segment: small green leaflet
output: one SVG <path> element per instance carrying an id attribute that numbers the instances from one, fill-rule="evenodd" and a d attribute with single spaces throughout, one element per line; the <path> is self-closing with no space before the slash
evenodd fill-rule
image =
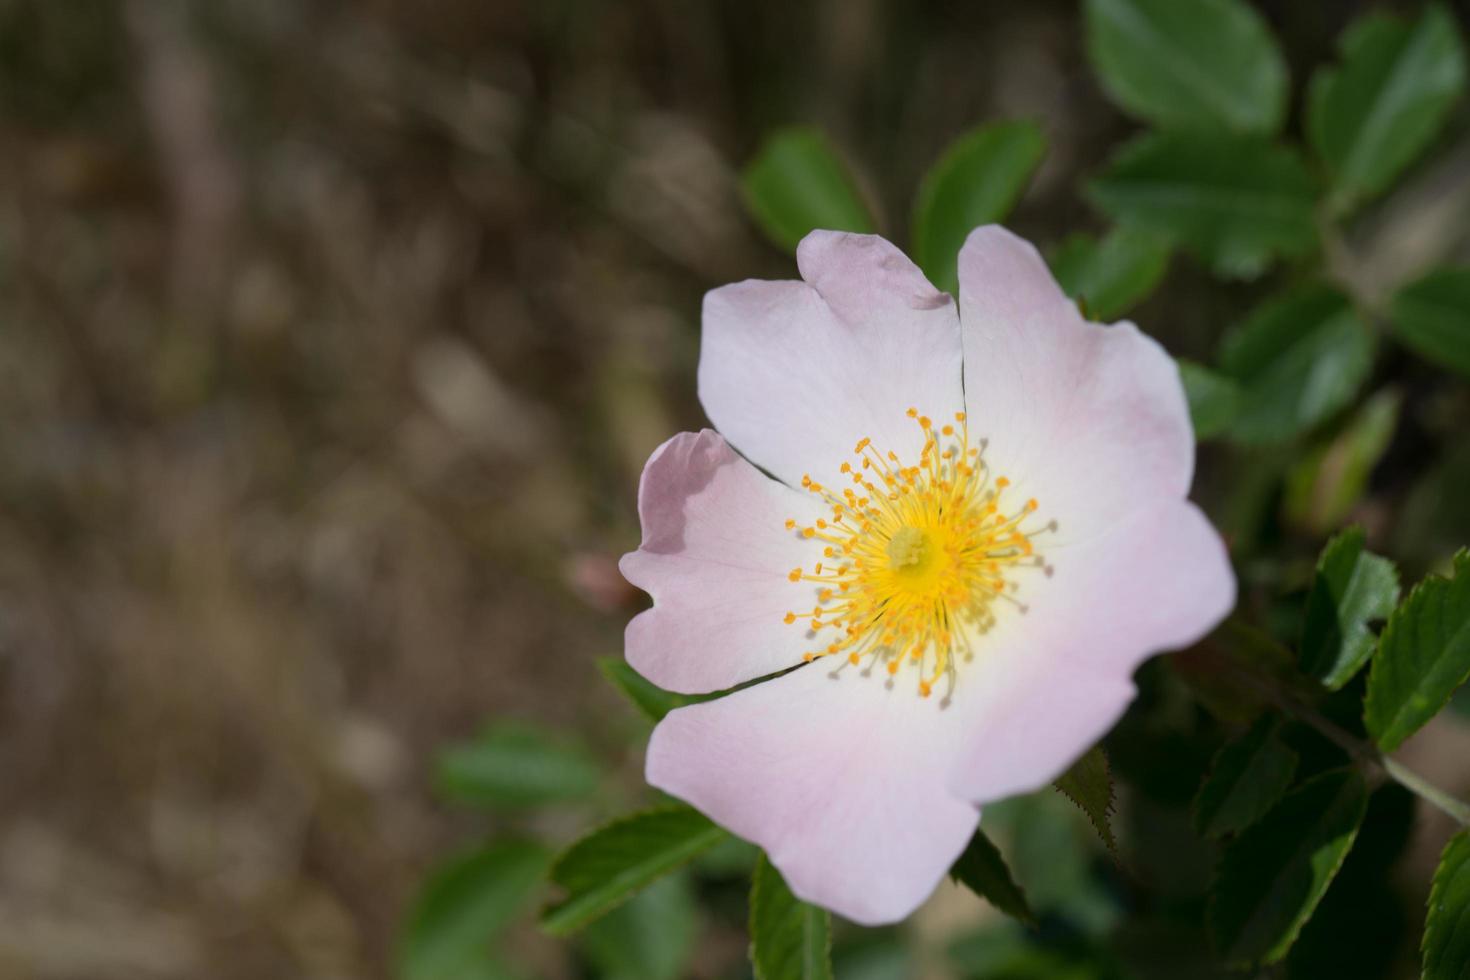
<path id="1" fill-rule="evenodd" d="M 831 925 L 829 912 L 798 900 L 766 856 L 762 854 L 754 871 L 750 896 L 750 955 L 756 980 L 831 980 Z"/>
<path id="2" fill-rule="evenodd" d="M 1211 894 L 1208 917 L 1214 942 L 1226 962 L 1243 967 L 1282 960 L 1317 906 L 1351 848 L 1366 809 L 1367 791 L 1362 777 L 1353 769 L 1324 772 L 1291 791 L 1278 805 L 1225 848 Z"/>
<path id="3" fill-rule="evenodd" d="M 1122 108 L 1165 129 L 1205 131 L 1219 130 L 1270 135 L 1279 130 L 1286 107 L 1288 68 L 1262 17 L 1241 0 L 1088 0 L 1085 6 L 1088 53 L 1109 96 Z"/>
<path id="4" fill-rule="evenodd" d="M 1463 830 L 1448 843 L 1442 854 L 1434 877 L 1428 902 L 1427 922 L 1421 945 L 1423 957 L 1423 980 L 1470 980 L 1470 830 Z"/>
<path id="5" fill-rule="evenodd" d="M 1050 263 L 1057 280 L 1067 295 L 1077 299 L 1089 318 L 1098 321 L 1112 321 L 1146 298 L 1157 286 L 1167 268 L 1170 250 L 1167 242 L 1156 235 L 1122 227 L 1112 229 L 1101 241 L 1081 232 L 1069 236 L 1051 256 Z"/>
<path id="6" fill-rule="evenodd" d="M 1424 358 L 1470 378 L 1470 267 L 1438 269 L 1403 287 L 1392 297 L 1390 315 L 1395 337 L 1406 346 Z"/>
<path id="7" fill-rule="evenodd" d="M 606 678 L 646 716 L 656 723 L 673 709 L 715 697 L 720 695 L 683 695 L 659 688 L 635 671 L 622 657 L 599 657 L 596 664 Z"/>
<path id="8" fill-rule="evenodd" d="M 1438 4 L 1429 6 L 1414 24 L 1389 14 L 1370 13 L 1353 24 L 1341 38 L 1341 66 L 1320 68 L 1310 83 L 1305 125 L 1312 143 L 1334 174 L 1329 206 L 1340 215 L 1383 190 L 1431 143 L 1465 84 L 1465 56 L 1453 15 Z"/>
<path id="9" fill-rule="evenodd" d="M 1223 746 L 1214 758 L 1210 771 L 1195 797 L 1192 808 L 1194 827 L 1203 837 L 1217 838 L 1243 830 L 1265 814 L 1286 793 L 1298 765 L 1298 755 L 1280 739 L 1280 720 L 1266 714 L 1243 736 Z"/>
<path id="10" fill-rule="evenodd" d="M 725 838 L 727 833 L 693 809 L 682 805 L 647 810 L 618 819 L 579 839 L 558 857 L 551 871 L 551 880 L 567 891 L 565 899 L 543 912 L 541 926 L 553 936 L 567 936 L 621 904 L 637 892 Z"/>
<path id="11" fill-rule="evenodd" d="M 400 974 L 406 980 L 459 980 L 481 964 L 491 940 L 524 909 L 541 886 L 551 855 L 541 845 L 526 841 L 505 841 L 477 849 L 447 861 L 433 872 L 417 900 L 408 921 L 399 952 Z"/>
<path id="12" fill-rule="evenodd" d="M 1348 403 L 1370 370 L 1373 356 L 1373 338 L 1344 294 L 1324 284 L 1309 284 L 1265 302 L 1223 340 L 1221 368 L 1243 388 L 1240 410 L 1228 433 L 1233 440 L 1252 445 L 1282 442 L 1319 423 Z"/>
<path id="13" fill-rule="evenodd" d="M 1253 278 L 1264 273 L 1276 256 L 1299 256 L 1311 250 L 1318 243 L 1314 212 L 1316 189 L 1299 155 L 1293 150 L 1255 138 L 1209 134 L 1148 133 L 1124 145 L 1087 189 L 1090 200 L 1117 223 L 1154 233 L 1191 251 L 1222 278 Z"/>
<path id="14" fill-rule="evenodd" d="M 978 826 L 972 839 L 950 870 L 950 876 L 998 909 L 1028 925 L 1034 926 L 1037 920 L 1028 903 L 1024 892 L 1016 883 L 1000 852 Z"/>
<path id="15" fill-rule="evenodd" d="M 976 227 L 1003 220 L 1021 196 L 1045 154 L 1045 140 L 1038 126 L 1028 121 L 1004 121 L 978 127 L 956 140 L 923 178 L 915 204 L 913 222 L 913 250 L 915 261 L 938 288 L 955 294 L 958 288 L 956 258 L 968 234 Z"/>
<path id="16" fill-rule="evenodd" d="M 872 233 L 877 225 L 841 156 L 821 131 L 808 127 L 792 127 L 772 132 L 742 174 L 741 183 L 747 208 L 771 241 L 791 252 L 805 235 L 816 229 Z"/>
<path id="17" fill-rule="evenodd" d="M 678 980 L 688 975 L 689 962 L 699 930 L 696 898 L 687 871 L 677 871 L 655 882 L 630 900 L 589 925 L 578 938 L 578 947 L 596 968 L 598 980 Z"/>
<path id="18" fill-rule="evenodd" d="M 435 763 L 435 787 L 444 798 L 473 805 L 503 807 L 524 807 L 583 799 L 595 792 L 601 776 L 593 759 L 582 749 L 561 736 L 521 723 L 504 723 L 493 726 L 474 741 L 444 750 Z"/>
<path id="19" fill-rule="evenodd" d="M 1292 466 L 1288 474 L 1284 505 L 1288 519 L 1296 526 L 1304 527 L 1315 535 L 1325 534 L 1343 523 L 1365 493 L 1371 473 L 1389 447 L 1398 421 L 1401 397 L 1395 389 L 1386 389 L 1376 393 L 1358 408 L 1340 431 L 1328 442 L 1318 446 Z"/>
<path id="20" fill-rule="evenodd" d="M 1342 688 L 1369 661 L 1378 639 L 1368 628 L 1369 622 L 1387 619 L 1397 605 L 1400 591 L 1397 572 L 1392 562 L 1364 550 L 1364 531 L 1355 526 L 1334 537 L 1324 549 L 1319 560 L 1304 614 L 1301 644 L 1301 668 L 1333 691 Z"/>
<path id="21" fill-rule="evenodd" d="M 1113 782 L 1107 757 L 1101 746 L 1095 746 L 1055 782 L 1056 788 L 1081 809 L 1092 824 L 1110 852 L 1116 852 L 1116 841 L 1110 824 L 1114 800 Z"/>
<path id="22" fill-rule="evenodd" d="M 1365 721 L 1369 732 L 1383 751 L 1392 752 L 1443 708 L 1453 694 L 1470 676 L 1470 551 L 1463 550 L 1453 559 L 1453 577 L 1448 579 L 1433 574 L 1415 587 L 1405 602 L 1391 616 L 1381 638 L 1378 655 L 1373 658 L 1365 701 Z"/>
<path id="23" fill-rule="evenodd" d="M 1209 439 L 1227 431 L 1239 411 L 1241 392 L 1239 386 L 1231 379 L 1220 373 L 1190 361 L 1180 360 L 1178 365 L 1185 390 L 1196 439 L 1201 441 Z"/>

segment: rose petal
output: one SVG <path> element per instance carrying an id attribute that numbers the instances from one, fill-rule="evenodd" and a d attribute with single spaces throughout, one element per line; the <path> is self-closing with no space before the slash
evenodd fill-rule
<path id="1" fill-rule="evenodd" d="M 624 640 L 628 663 L 654 683 L 676 692 L 699 693 L 721 690 L 799 663 L 811 644 L 801 623 L 787 625 L 782 616 L 806 600 L 815 605 L 815 589 L 790 582 L 788 572 L 813 560 L 812 544 L 784 526 L 788 517 L 808 526 L 825 513 L 816 497 L 793 490 L 759 473 L 714 431 L 677 434 L 655 451 L 645 466 L 638 498 L 644 538 L 639 549 L 622 557 L 620 568 L 627 580 L 651 594 L 655 605 L 629 622 Z"/>
<path id="2" fill-rule="evenodd" d="M 1041 516 L 1058 519 L 1063 540 L 1078 540 L 1105 530 L 1110 522 L 1157 498 L 1185 496 L 1192 478 L 1194 441 L 1183 388 L 1175 363 L 1157 343 L 1127 323 L 1106 327 L 1086 322 L 1055 282 L 1035 248 L 999 226 L 985 226 L 971 233 L 959 256 L 967 408 L 973 432 L 990 439 L 986 460 L 1012 481 L 1020 498 L 1037 497 Z"/>
<path id="3" fill-rule="evenodd" d="M 1004 613 L 998 628 L 977 640 L 975 662 L 962 665 L 953 706 L 973 720 L 967 732 L 964 761 L 954 773 L 952 787 L 963 797 L 980 804 L 1046 786 L 1109 730 L 1133 698 L 1132 671 L 1149 655 L 1194 644 L 1228 614 L 1235 601 L 1235 582 L 1221 537 L 1194 504 L 1175 499 L 1134 512 L 1101 536 L 1045 554 L 1056 567 L 1054 577 L 1024 582 L 1020 594 L 1029 611 Z"/>
<path id="4" fill-rule="evenodd" d="M 909 463 L 915 462 L 924 436 L 904 412 L 913 406 L 937 419 L 951 417 L 961 406 L 959 327 L 953 300 L 933 287 L 912 262 L 890 243 L 876 236 L 816 231 L 801 241 L 797 258 L 805 282 L 746 281 L 714 290 L 705 296 L 698 384 L 701 401 L 718 430 L 753 461 L 794 487 L 806 474 L 823 483 L 835 482 L 842 462 L 851 460 L 854 443 L 869 436 L 881 450 L 898 452 Z"/>
<path id="5" fill-rule="evenodd" d="M 957 751 L 958 713 L 939 709 L 934 699 L 921 699 L 903 678 L 889 691 L 880 671 L 866 679 L 850 668 L 833 680 L 826 660 L 717 700 L 672 711 L 652 734 L 646 774 L 650 783 L 690 803 L 733 832 L 763 847 L 797 896 L 867 926 L 902 920 L 930 894 L 969 840 L 979 818 L 977 809 L 950 794 L 946 783 Z"/>

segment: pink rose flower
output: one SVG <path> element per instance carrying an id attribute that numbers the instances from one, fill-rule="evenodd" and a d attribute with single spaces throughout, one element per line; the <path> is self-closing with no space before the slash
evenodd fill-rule
<path id="1" fill-rule="evenodd" d="M 1187 495 L 1193 473 L 1194 439 L 1178 369 L 1161 347 L 1131 324 L 1086 323 L 1032 246 L 996 225 L 974 230 L 959 256 L 959 308 L 892 245 L 880 237 L 819 231 L 804 238 L 796 254 L 803 281 L 745 281 L 706 295 L 698 393 L 718 432 L 680 433 L 653 452 L 639 486 L 642 547 L 621 559 L 622 573 L 655 601 L 626 628 L 626 658 L 646 678 L 672 691 L 702 694 L 788 671 L 723 698 L 674 710 L 652 732 L 647 780 L 764 848 L 797 896 L 867 925 L 899 921 L 925 900 L 969 841 L 986 803 L 1046 786 L 1111 727 L 1136 693 L 1130 676 L 1145 657 L 1194 643 L 1232 608 L 1236 586 L 1222 540 Z"/>

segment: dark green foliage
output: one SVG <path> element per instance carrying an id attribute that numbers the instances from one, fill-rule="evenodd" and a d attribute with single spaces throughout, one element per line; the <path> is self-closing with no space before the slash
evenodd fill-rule
<path id="1" fill-rule="evenodd" d="M 1326 285 L 1308 285 L 1263 303 L 1223 341 L 1221 366 L 1244 390 L 1239 413 L 1230 429 L 1230 436 L 1239 442 L 1253 444 L 1281 442 L 1305 431 L 1347 405 L 1372 366 L 1373 339 L 1343 292 Z"/>
<path id="2" fill-rule="evenodd" d="M 1116 851 L 1116 840 L 1111 827 L 1111 819 L 1115 797 L 1112 777 L 1106 754 L 1100 746 L 1095 746 L 1055 782 L 1056 788 L 1076 804 L 1086 815 L 1110 851 Z"/>
<path id="3" fill-rule="evenodd" d="M 524 841 L 506 841 L 479 848 L 445 862 L 431 874 L 415 904 L 404 933 L 400 953 L 400 972 L 404 980 L 459 980 L 487 962 L 491 940 L 527 907 L 541 885 L 552 855 L 541 845 Z"/>
<path id="4" fill-rule="evenodd" d="M 1393 297 L 1390 316 L 1395 336 L 1408 347 L 1425 358 L 1470 378 L 1470 268 L 1456 267 L 1435 270 L 1401 288 Z"/>
<path id="5" fill-rule="evenodd" d="M 1286 793 L 1299 762 L 1297 754 L 1280 739 L 1280 720 L 1264 715 L 1244 736 L 1224 746 L 1216 756 L 1193 804 L 1194 827 L 1202 836 L 1216 837 L 1239 832 L 1264 815 Z"/>
<path id="6" fill-rule="evenodd" d="M 563 736 L 518 723 L 507 723 L 494 726 L 474 741 L 446 749 L 438 758 L 435 771 L 435 786 L 446 799 L 479 806 L 522 807 L 582 799 L 594 793 L 601 775 L 594 759 Z"/>
<path id="7" fill-rule="evenodd" d="M 1088 51 L 1107 92 L 1124 110 L 1165 128 L 1212 132 L 1218 130 L 1270 134 L 1278 130 L 1286 108 L 1287 74 L 1285 62 L 1263 18 L 1244 0 L 1088 0 L 1085 6 Z"/>
<path id="8" fill-rule="evenodd" d="M 747 205 L 763 231 L 776 244 L 792 252 L 806 234 L 815 229 L 858 232 L 876 232 L 876 223 L 840 154 L 821 131 L 806 127 L 794 127 L 772 133 L 742 174 L 742 187 Z"/>
<path id="9" fill-rule="evenodd" d="M 1369 622 L 1385 620 L 1398 604 L 1399 588 L 1397 572 L 1391 561 L 1364 551 L 1364 530 L 1355 527 L 1336 536 L 1322 552 L 1307 603 L 1302 631 L 1301 668 L 1332 690 L 1341 688 L 1369 661 L 1378 639 L 1368 628 Z"/>
<path id="10" fill-rule="evenodd" d="M 800 901 L 794 896 L 775 867 L 762 854 L 754 873 L 750 897 L 750 956 L 757 980 L 831 980 L 831 924 L 829 912 Z"/>
<path id="11" fill-rule="evenodd" d="M 1076 298 L 1089 319 L 1104 322 L 1114 320 L 1147 297 L 1159 283 L 1166 271 L 1170 251 L 1167 243 L 1155 235 L 1123 227 L 1112 229 L 1101 241 L 1081 232 L 1070 235 L 1051 256 L 1051 266 L 1059 283 L 1069 296 Z"/>
<path id="12" fill-rule="evenodd" d="M 688 806 L 674 806 L 640 812 L 615 820 L 583 837 L 558 856 L 551 870 L 551 880 L 566 891 L 566 897 L 543 913 L 541 923 L 546 932 L 559 936 L 569 935 L 616 907 L 653 882 L 727 837 L 724 831 Z"/>
<path id="13" fill-rule="evenodd" d="M 1449 842 L 1442 854 L 1433 882 L 1428 904 L 1428 920 L 1422 943 L 1424 980 L 1467 980 L 1470 976 L 1470 830 L 1463 830 Z"/>
<path id="14" fill-rule="evenodd" d="M 1379 193 L 1430 144 L 1451 107 L 1464 91 L 1466 59 L 1453 16 L 1441 5 L 1433 4 L 1413 24 L 1386 13 L 1370 13 L 1351 26 L 1341 39 L 1341 65 L 1319 69 L 1312 79 L 1307 106 L 1307 129 L 1314 146 L 1333 172 L 1331 207 L 1340 213 Z"/>
<path id="15" fill-rule="evenodd" d="M 1035 916 L 1028 904 L 1024 892 L 1015 882 L 1000 852 L 981 829 L 977 828 L 969 844 L 950 870 L 951 877 L 987 901 L 1001 911 L 1029 925 L 1035 925 Z"/>
<path id="16" fill-rule="evenodd" d="M 1366 790 L 1362 777 L 1354 770 L 1336 770 L 1316 776 L 1286 796 L 1277 807 L 1243 833 L 1225 849 L 1211 897 L 1209 919 L 1216 946 L 1226 962 L 1243 965 L 1276 962 L 1286 955 L 1305 922 L 1310 918 L 1351 847 L 1366 807 Z"/>
<path id="17" fill-rule="evenodd" d="M 956 258 L 968 234 L 976 227 L 1003 220 L 1019 199 L 1044 156 L 1046 142 L 1038 126 L 1028 121 L 1008 121 L 984 125 L 957 139 L 930 170 L 920 185 L 913 216 L 913 257 L 933 284 L 945 291 L 958 292 Z"/>
<path id="18" fill-rule="evenodd" d="M 1314 216 L 1315 188 L 1297 151 L 1256 138 L 1209 134 L 1145 134 L 1122 147 L 1088 189 L 1089 198 L 1114 221 L 1155 233 L 1193 253 L 1218 275 L 1227 278 L 1253 278 L 1263 273 L 1275 258 L 1300 256 L 1318 243 Z"/>
<path id="19" fill-rule="evenodd" d="M 1368 730 L 1382 749 L 1392 751 L 1433 717 L 1470 676 L 1470 551 L 1462 551 L 1454 558 L 1452 579 L 1433 575 L 1421 582 L 1388 621 L 1370 672 L 1364 715 Z"/>

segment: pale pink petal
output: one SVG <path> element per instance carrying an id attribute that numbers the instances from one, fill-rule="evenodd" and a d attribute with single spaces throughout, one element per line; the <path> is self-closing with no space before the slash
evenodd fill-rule
<path id="1" fill-rule="evenodd" d="M 746 281 L 714 290 L 705 296 L 698 384 L 701 401 L 714 425 L 752 461 L 795 487 L 806 473 L 819 482 L 836 482 L 840 463 L 851 460 L 854 443 L 867 436 L 879 447 L 915 462 L 923 440 L 920 428 L 904 414 L 911 406 L 939 420 L 962 409 L 959 325 L 952 298 L 936 290 L 897 248 L 877 236 L 815 231 L 802 240 L 796 257 L 805 282 Z"/>
<path id="2" fill-rule="evenodd" d="M 1235 582 L 1221 537 L 1193 504 L 1175 499 L 1137 510 L 1097 537 L 1045 554 L 1055 567 L 1054 576 L 1026 581 L 1020 594 L 1029 607 L 1024 615 L 1012 610 L 994 631 L 977 640 L 975 662 L 962 666 L 953 706 L 968 717 L 964 760 L 951 780 L 957 794 L 981 804 L 1047 785 L 1111 728 L 1133 697 L 1132 671 L 1149 655 L 1191 645 L 1216 625 L 1234 605 Z"/>
<path id="3" fill-rule="evenodd" d="M 928 896 L 963 849 L 979 820 L 977 808 L 952 796 L 946 784 L 958 746 L 960 713 L 939 710 L 934 700 L 922 700 L 908 684 L 885 685 L 887 680 L 846 669 L 834 680 L 827 661 L 821 661 L 718 700 L 672 711 L 655 729 L 648 750 L 647 777 L 651 784 L 690 803 L 732 832 L 763 847 L 797 896 L 867 926 L 903 919 Z"/>
<path id="4" fill-rule="evenodd" d="M 815 496 L 793 490 L 759 473 L 716 433 L 708 430 L 677 435 L 656 450 L 646 465 L 640 485 L 639 508 L 643 533 L 641 548 L 624 556 L 619 567 L 627 579 L 653 596 L 654 606 L 629 622 L 625 637 L 626 658 L 635 669 L 661 687 L 688 694 L 724 689 L 799 663 L 810 645 L 803 625 L 783 623 L 784 614 L 802 602 L 812 605 L 813 589 L 789 581 L 788 572 L 813 560 L 812 544 L 784 526 L 788 518 L 809 525 L 824 514 Z"/>
<path id="5" fill-rule="evenodd" d="M 1157 343 L 1127 323 L 1106 327 L 1084 321 L 1075 304 L 1061 292 L 1035 248 L 997 225 L 974 230 L 959 255 L 966 400 L 972 431 L 990 440 L 986 460 L 1015 484 L 1018 496 L 1038 498 L 1042 517 L 1058 519 L 1062 539 L 1076 540 L 1104 531 L 1112 521 L 1157 498 L 1185 496 L 1192 478 L 1194 441 L 1182 384 L 1175 364 Z"/>

